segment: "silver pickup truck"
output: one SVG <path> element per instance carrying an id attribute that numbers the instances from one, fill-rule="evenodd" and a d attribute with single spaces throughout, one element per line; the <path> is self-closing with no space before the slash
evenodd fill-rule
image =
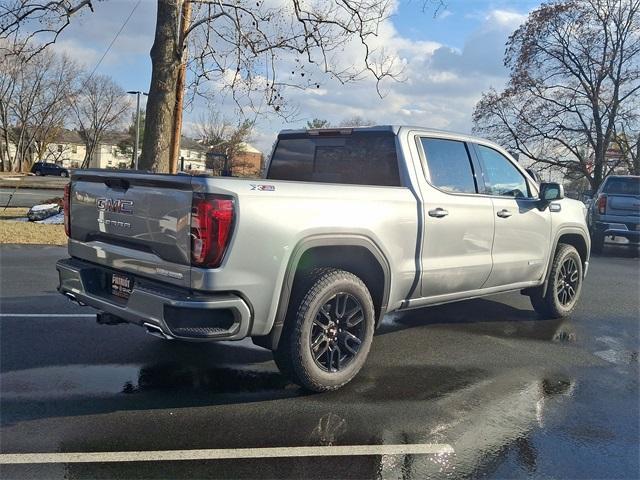
<path id="1" fill-rule="evenodd" d="M 301 386 L 314 391 L 335 390 L 350 381 L 364 365 L 376 328 L 386 313 L 516 290 L 530 296 L 535 311 L 548 318 L 569 315 L 576 305 L 589 262 L 590 240 L 582 203 L 565 198 L 560 184 L 538 184 L 499 146 L 478 138 L 415 127 L 380 126 L 363 128 L 281 131 L 262 180 L 77 169 L 64 195 L 69 258 L 58 261 L 59 291 L 71 299 L 99 309 L 99 323 L 136 323 L 161 338 L 197 341 L 253 339 L 254 343 L 272 350 L 279 368 Z"/>

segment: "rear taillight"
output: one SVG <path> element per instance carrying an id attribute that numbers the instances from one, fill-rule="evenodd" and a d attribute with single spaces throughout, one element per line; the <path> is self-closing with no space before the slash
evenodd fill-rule
<path id="1" fill-rule="evenodd" d="M 64 226 L 67 237 L 70 237 L 70 198 L 71 184 L 67 183 L 64 188 L 63 204 L 64 220 Z"/>
<path id="2" fill-rule="evenodd" d="M 607 202 L 607 197 L 605 194 L 601 194 L 598 198 L 597 200 L 597 204 L 598 212 L 601 214 L 605 214 L 606 210 Z"/>
<path id="3" fill-rule="evenodd" d="M 231 197 L 208 194 L 194 194 L 192 205 L 191 226 L 191 261 L 194 266 L 210 268 L 218 268 L 223 258 L 231 236 L 234 220 L 234 201 Z"/>

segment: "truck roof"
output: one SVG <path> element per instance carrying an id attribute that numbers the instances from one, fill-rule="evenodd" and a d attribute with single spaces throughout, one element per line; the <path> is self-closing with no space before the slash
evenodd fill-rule
<path id="1" fill-rule="evenodd" d="M 390 124 L 386 125 L 361 126 L 351 127 L 347 126 L 341 127 L 331 127 L 316 129 L 287 129 L 280 131 L 278 138 L 308 134 L 312 132 L 348 131 L 365 132 L 392 132 L 395 136 L 402 130 L 418 130 L 427 134 L 431 133 L 439 135 L 445 135 L 457 139 L 465 141 L 487 143 L 493 143 L 483 138 L 463 133 L 412 125 L 395 125 Z"/>

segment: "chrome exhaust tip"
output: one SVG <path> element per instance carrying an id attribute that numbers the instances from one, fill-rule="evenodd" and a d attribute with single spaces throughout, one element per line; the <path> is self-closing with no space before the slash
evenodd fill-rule
<path id="1" fill-rule="evenodd" d="M 166 340 L 172 340 L 175 338 L 170 335 L 166 334 L 159 326 L 153 324 L 147 323 L 142 324 L 145 328 L 147 333 L 153 336 Z"/>
<path id="2" fill-rule="evenodd" d="M 81 306 L 86 306 L 86 304 L 77 299 L 77 298 L 73 293 L 69 292 L 63 292 L 64 296 L 68 298 L 71 301 Z"/>

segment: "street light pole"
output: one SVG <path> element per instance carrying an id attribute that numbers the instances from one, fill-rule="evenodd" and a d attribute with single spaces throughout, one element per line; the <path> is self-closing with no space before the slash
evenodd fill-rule
<path id="1" fill-rule="evenodd" d="M 134 163 L 134 169 L 138 171 L 138 161 L 140 125 L 140 98 L 141 94 L 148 95 L 148 93 L 139 91 L 128 91 L 127 93 L 131 94 L 135 94 L 137 98 L 136 105 L 136 120 L 135 137 L 133 157 Z"/>

